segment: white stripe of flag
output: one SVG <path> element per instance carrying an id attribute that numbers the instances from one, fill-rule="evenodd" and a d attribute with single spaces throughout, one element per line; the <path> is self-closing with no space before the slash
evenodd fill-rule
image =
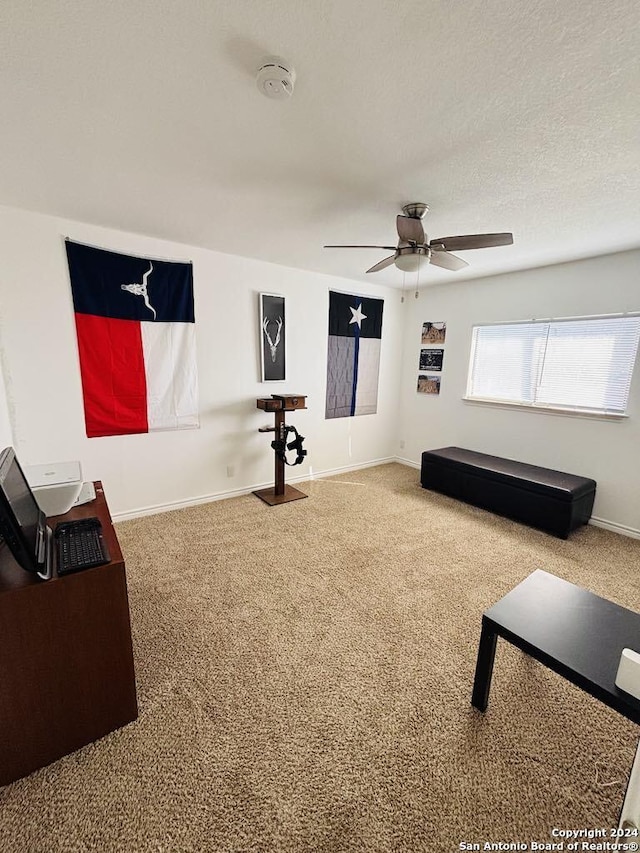
<path id="1" fill-rule="evenodd" d="M 196 359 L 195 323 L 182 323 L 142 322 L 141 330 L 147 388 L 147 410 L 149 431 L 198 427 L 198 388 Z"/>

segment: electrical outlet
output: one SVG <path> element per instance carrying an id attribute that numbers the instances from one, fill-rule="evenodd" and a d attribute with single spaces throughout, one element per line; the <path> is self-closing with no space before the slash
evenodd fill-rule
<path id="1" fill-rule="evenodd" d="M 235 473 L 235 469 L 233 465 L 228 465 L 226 469 L 227 473 L 227 477 L 230 478 L 234 477 Z"/>

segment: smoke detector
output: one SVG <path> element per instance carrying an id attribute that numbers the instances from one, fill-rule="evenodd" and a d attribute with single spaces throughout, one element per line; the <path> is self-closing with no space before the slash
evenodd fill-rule
<path id="1" fill-rule="evenodd" d="M 271 56 L 263 59 L 258 70 L 256 81 L 259 91 L 268 98 L 283 100 L 290 98 L 293 92 L 296 75 L 292 65 L 280 57 Z"/>

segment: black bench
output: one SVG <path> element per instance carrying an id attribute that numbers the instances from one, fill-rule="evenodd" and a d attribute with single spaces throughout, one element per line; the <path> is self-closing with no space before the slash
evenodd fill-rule
<path id="1" fill-rule="evenodd" d="M 596 482 L 591 479 L 455 447 L 446 447 L 422 453 L 421 483 L 424 488 L 431 489 L 543 530 L 565 539 L 571 531 L 588 522 L 591 515 L 595 496 Z"/>

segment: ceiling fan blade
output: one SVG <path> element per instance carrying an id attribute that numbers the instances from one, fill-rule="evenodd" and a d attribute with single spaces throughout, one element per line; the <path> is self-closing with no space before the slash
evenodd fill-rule
<path id="1" fill-rule="evenodd" d="M 383 246 L 375 245 L 377 246 L 367 245 L 324 245 L 323 248 L 365 248 L 369 249 L 370 248 L 391 250 L 395 250 L 397 248 L 394 246 Z"/>
<path id="2" fill-rule="evenodd" d="M 501 233 L 466 235 L 438 238 L 430 241 L 430 248 L 457 251 L 500 246 L 509 245 L 513 244 L 513 237 L 512 233 Z"/>
<path id="3" fill-rule="evenodd" d="M 445 251 L 439 250 L 435 250 L 431 252 L 430 263 L 444 268 L 449 270 L 456 271 L 468 266 L 468 263 L 462 259 Z"/>
<path id="4" fill-rule="evenodd" d="M 368 273 L 376 272 L 385 268 L 391 265 L 395 260 L 396 256 L 395 254 L 388 257 L 379 262 L 366 271 Z"/>
<path id="5" fill-rule="evenodd" d="M 398 215 L 396 221 L 398 235 L 401 241 L 405 241 L 411 243 L 424 244 L 425 240 L 424 230 L 420 219 L 415 218 L 402 215 Z"/>

